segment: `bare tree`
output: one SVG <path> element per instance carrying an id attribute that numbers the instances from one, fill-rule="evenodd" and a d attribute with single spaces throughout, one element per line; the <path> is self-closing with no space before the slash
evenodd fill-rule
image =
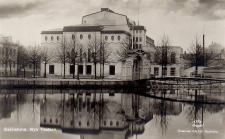
<path id="1" fill-rule="evenodd" d="M 164 34 L 162 38 L 160 39 L 159 44 L 156 48 L 154 59 L 154 62 L 159 65 L 161 65 L 162 69 L 162 77 L 166 76 L 165 75 L 166 69 L 167 69 L 167 65 L 171 64 L 176 63 L 175 56 L 172 49 L 171 43 L 169 37 Z"/>
<path id="2" fill-rule="evenodd" d="M 99 61 L 100 63 L 100 58 L 101 44 L 100 38 L 97 37 L 96 32 L 93 37 L 89 43 L 89 48 L 91 52 L 92 58 L 94 64 L 95 70 L 95 80 L 96 78 L 96 66 Z"/>
<path id="3" fill-rule="evenodd" d="M 103 68 L 102 69 L 103 69 L 102 73 L 102 77 L 104 80 L 104 68 L 105 64 L 109 59 L 111 52 L 112 52 L 108 44 L 109 43 L 103 42 L 102 41 L 100 48 L 100 63 L 101 63 Z M 101 75 L 101 67 L 100 69 L 100 73 Z"/>
<path id="4" fill-rule="evenodd" d="M 54 52 L 55 54 L 54 50 L 50 49 L 48 48 L 50 47 L 44 46 L 43 46 L 40 53 L 41 57 L 41 58 L 44 62 L 44 68 L 45 66 L 44 71 L 44 78 L 46 78 L 46 65 L 54 59 L 55 55 Z"/>
<path id="5" fill-rule="evenodd" d="M 28 54 L 28 55 L 30 63 L 34 64 L 33 65 L 33 76 L 35 79 L 36 69 L 37 71 L 37 66 L 40 62 L 41 58 L 40 51 L 40 46 L 39 45 L 35 45 L 33 46 L 29 46 L 28 48 L 28 52 L 27 50 Z"/>
<path id="6" fill-rule="evenodd" d="M 7 38 L 4 38 L 5 42 L 3 44 L 2 50 L 2 54 L 0 56 L 1 61 L 2 59 L 2 64 L 6 65 L 5 66 L 5 76 L 7 76 L 7 69 L 8 65 L 10 69 L 10 75 L 9 73 L 10 77 L 12 74 L 11 67 L 12 69 L 12 65 L 13 63 L 15 67 L 15 62 L 17 57 L 16 50 L 15 46 L 16 48 L 16 46 L 12 41 Z"/>
<path id="7" fill-rule="evenodd" d="M 121 59 L 127 58 L 128 56 L 128 51 L 131 50 L 132 47 L 130 42 L 128 38 L 127 39 L 123 39 L 120 47 L 118 51 L 117 49 L 117 53 Z"/>
<path id="8" fill-rule="evenodd" d="M 193 43 L 190 48 L 189 51 L 189 55 L 186 56 L 186 58 L 190 63 L 191 66 L 195 66 L 195 75 L 199 74 L 198 73 L 198 67 L 200 66 L 204 66 L 204 59 L 203 48 L 199 43 L 198 38 L 196 38 L 196 40 L 195 44 Z"/>
<path id="9" fill-rule="evenodd" d="M 57 59 L 61 62 L 63 63 L 64 67 L 63 78 L 65 78 L 65 67 L 66 63 L 68 60 L 68 54 L 67 56 L 69 48 L 69 44 L 65 37 L 61 40 L 61 41 L 57 48 Z"/>
<path id="10" fill-rule="evenodd" d="M 17 64 L 18 72 L 22 70 L 23 68 L 24 75 L 24 79 L 26 75 L 25 76 L 26 71 L 26 67 L 29 63 L 29 59 L 27 49 L 24 48 L 24 46 L 19 46 L 18 49 Z M 16 74 L 19 75 L 19 74 L 20 73 Z"/>
<path id="11" fill-rule="evenodd" d="M 82 49 L 80 44 L 78 43 L 76 34 L 73 34 L 72 36 L 72 40 L 69 45 L 69 50 L 68 48 L 67 56 L 69 60 L 69 62 L 73 64 L 73 71 L 72 69 L 73 74 L 73 78 L 75 78 L 75 74 L 76 72 L 75 67 L 76 63 L 77 63 L 81 60 L 77 60 L 78 56 L 78 53 L 83 51 L 80 49 Z M 79 74 L 77 70 L 77 79 L 79 79 Z"/>

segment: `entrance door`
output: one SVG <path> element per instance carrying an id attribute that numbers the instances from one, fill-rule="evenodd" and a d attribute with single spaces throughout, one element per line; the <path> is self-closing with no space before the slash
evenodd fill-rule
<path id="1" fill-rule="evenodd" d="M 141 65 L 142 61 L 140 56 L 138 56 L 136 57 L 135 58 L 133 62 L 133 80 L 137 80 L 141 78 L 141 73 L 142 63 Z"/>

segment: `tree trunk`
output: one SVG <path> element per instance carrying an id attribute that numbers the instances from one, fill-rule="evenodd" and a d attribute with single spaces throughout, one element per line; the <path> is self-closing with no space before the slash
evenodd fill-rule
<path id="1" fill-rule="evenodd" d="M 5 65 L 5 78 L 7 76 L 6 72 L 7 70 L 7 62 Z"/>
<path id="2" fill-rule="evenodd" d="M 65 67 L 66 63 L 64 61 L 63 65 L 64 63 L 64 73 L 63 77 L 65 80 Z"/>
<path id="3" fill-rule="evenodd" d="M 44 78 L 46 78 L 46 65 L 47 63 L 45 61 L 45 67 Z"/>
<path id="4" fill-rule="evenodd" d="M 96 78 L 96 62 L 94 62 L 95 68 L 95 80 Z"/>
<path id="5" fill-rule="evenodd" d="M 24 79 L 25 77 L 25 66 L 24 68 Z"/>
<path id="6" fill-rule="evenodd" d="M 33 68 L 33 78 L 35 78 L 35 63 L 34 61 Z"/>
<path id="7" fill-rule="evenodd" d="M 75 78 L 75 72 L 76 74 L 75 70 L 76 72 L 75 67 L 75 57 L 74 60 L 74 64 L 73 62 L 74 67 L 73 78 L 74 80 Z"/>

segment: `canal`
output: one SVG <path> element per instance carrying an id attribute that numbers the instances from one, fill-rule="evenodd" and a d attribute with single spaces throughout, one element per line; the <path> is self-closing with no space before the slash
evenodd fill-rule
<path id="1" fill-rule="evenodd" d="M 11 139 L 15 138 L 20 139 L 71 139 L 149 139 L 220 139 L 225 139 L 225 89 L 200 89 L 196 90 L 192 89 L 186 89 L 181 87 L 180 89 L 164 89 L 160 88 L 154 89 L 138 88 L 132 89 L 91 89 L 39 89 L 1 89 L 0 94 L 0 139 Z"/>

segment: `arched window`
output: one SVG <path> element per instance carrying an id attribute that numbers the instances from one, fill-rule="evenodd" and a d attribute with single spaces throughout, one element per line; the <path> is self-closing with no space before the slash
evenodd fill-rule
<path id="1" fill-rule="evenodd" d="M 72 127 L 74 123 L 73 120 L 71 120 L 70 124 Z"/>
<path id="2" fill-rule="evenodd" d="M 50 119 L 50 123 L 52 123 L 52 119 Z"/>
<path id="3" fill-rule="evenodd" d="M 46 37 L 45 35 L 45 41 L 49 40 L 48 39 L 47 35 Z"/>
<path id="4" fill-rule="evenodd" d="M 80 127 L 82 123 L 81 122 L 80 120 L 78 124 L 79 124 L 79 125 Z"/>
<path id="5" fill-rule="evenodd" d="M 44 117 L 44 123 L 46 123 L 46 119 Z"/>
<path id="6" fill-rule="evenodd" d="M 105 36 L 105 41 L 109 40 L 108 39 L 108 36 Z"/>
<path id="7" fill-rule="evenodd" d="M 80 37 L 81 41 L 83 39 L 83 35 L 81 33 Z"/>
<path id="8" fill-rule="evenodd" d="M 54 39 L 53 35 L 52 37 L 51 35 L 51 41 L 55 40 Z"/>
<path id="9" fill-rule="evenodd" d="M 90 126 L 90 122 L 88 120 L 87 125 L 88 126 Z"/>
<path id="10" fill-rule="evenodd" d="M 119 126 L 119 122 L 117 120 L 116 125 Z"/>
<path id="11" fill-rule="evenodd" d="M 176 63 L 176 58 L 175 60 L 176 56 L 175 52 L 172 52 L 171 55 L 171 63 Z"/>
<path id="12" fill-rule="evenodd" d="M 55 120 L 56 124 L 58 123 L 58 119 Z"/>
<path id="13" fill-rule="evenodd" d="M 120 40 L 120 36 L 118 36 L 117 39 Z"/>
<path id="14" fill-rule="evenodd" d="M 75 35 L 73 33 L 72 37 L 73 41 L 75 39 Z"/>
<path id="15" fill-rule="evenodd" d="M 113 124 L 112 120 L 111 122 L 110 120 L 110 126 L 114 125 Z"/>
<path id="16" fill-rule="evenodd" d="M 106 125 L 106 121 L 104 121 L 104 125 Z"/>
<path id="17" fill-rule="evenodd" d="M 111 40 L 113 41 L 114 40 L 114 36 L 111 36 Z"/>
<path id="18" fill-rule="evenodd" d="M 89 33 L 88 37 L 89 41 L 91 39 L 91 35 Z"/>
<path id="19" fill-rule="evenodd" d="M 58 35 L 57 37 L 57 41 L 59 41 L 60 37 Z"/>

